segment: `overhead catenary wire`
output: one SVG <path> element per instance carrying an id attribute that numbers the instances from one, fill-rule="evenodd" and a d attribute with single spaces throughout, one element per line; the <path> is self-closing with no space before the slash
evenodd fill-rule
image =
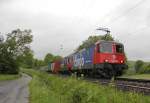
<path id="1" fill-rule="evenodd" d="M 140 0 L 140 1 L 136 3 L 136 4 L 129 8 L 124 12 L 120 15 L 111 20 L 109 24 L 108 22 L 106 25 L 110 25 L 114 23 L 120 19 L 128 14 L 133 10 L 147 1 L 148 0 Z M 108 14 L 110 13 L 106 14 L 106 16 L 110 15 Z M 105 16 L 104 15 L 104 17 L 105 17 Z"/>
<path id="2" fill-rule="evenodd" d="M 132 36 L 137 33 L 138 33 L 147 28 L 150 28 L 150 27 L 146 26 L 148 27 L 144 27 L 136 30 L 131 33 L 126 33 L 131 36 Z"/>
<path id="3" fill-rule="evenodd" d="M 111 20 L 110 22 L 105 24 L 107 26 L 111 25 L 123 17 L 127 15 L 132 11 L 134 10 L 141 5 L 147 1 L 148 0 L 141 0 L 134 5 L 126 10 L 120 15 Z M 127 33 L 130 34 L 137 33 L 139 30 L 138 28 L 138 30 L 131 32 L 133 33 Z M 107 16 L 103 16 L 105 17 L 111 15 L 109 14 L 109 13 L 105 15 Z M 145 28 L 140 28 L 141 31 L 142 30 L 148 27 L 143 27 Z M 104 18 L 104 19 L 105 19 L 106 18 Z"/>

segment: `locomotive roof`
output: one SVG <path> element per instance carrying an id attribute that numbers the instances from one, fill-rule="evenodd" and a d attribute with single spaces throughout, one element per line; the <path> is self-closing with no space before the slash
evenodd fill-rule
<path id="1" fill-rule="evenodd" d="M 119 44 L 123 44 L 115 41 L 110 41 L 100 40 L 95 43 L 96 44 L 104 42 L 114 43 Z"/>

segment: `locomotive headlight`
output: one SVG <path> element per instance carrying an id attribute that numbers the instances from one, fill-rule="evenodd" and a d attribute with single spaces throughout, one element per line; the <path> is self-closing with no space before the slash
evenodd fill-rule
<path id="1" fill-rule="evenodd" d="M 123 63 L 123 60 L 119 61 L 122 63 Z"/>
<path id="2" fill-rule="evenodd" d="M 107 58 L 105 61 L 104 59 L 104 62 L 108 62 Z"/>

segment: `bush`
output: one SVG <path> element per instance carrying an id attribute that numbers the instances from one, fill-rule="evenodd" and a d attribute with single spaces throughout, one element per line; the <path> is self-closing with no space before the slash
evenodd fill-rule
<path id="1" fill-rule="evenodd" d="M 138 60 L 135 62 L 135 66 L 134 66 L 136 73 L 138 73 L 143 69 L 144 63 L 142 60 Z"/>
<path id="2" fill-rule="evenodd" d="M 146 65 L 145 66 L 144 64 L 143 69 L 140 70 L 140 73 L 150 73 L 150 64 Z"/>
<path id="3" fill-rule="evenodd" d="M 2 60 L 0 60 L 0 73 L 3 74 L 18 74 L 19 72 L 18 64 L 12 59 L 6 59 L 8 60 L 4 59 Z"/>
<path id="4" fill-rule="evenodd" d="M 146 67 L 146 73 L 150 73 L 150 65 L 149 63 Z"/>

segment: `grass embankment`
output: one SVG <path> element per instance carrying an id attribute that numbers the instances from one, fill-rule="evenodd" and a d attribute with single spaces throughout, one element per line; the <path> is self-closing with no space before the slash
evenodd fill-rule
<path id="1" fill-rule="evenodd" d="M 18 74 L 14 75 L 10 74 L 12 75 L 8 74 L 0 74 L 0 81 L 11 80 L 13 80 L 18 78 L 22 75 Z"/>
<path id="2" fill-rule="evenodd" d="M 30 103 L 150 103 L 150 99 L 149 96 L 144 96 L 139 94 L 133 93 L 125 93 L 117 90 L 111 87 L 104 86 L 100 86 L 100 85 L 84 81 L 85 80 L 77 80 L 77 79 L 73 77 L 67 78 L 62 78 L 55 75 L 51 75 L 46 73 L 33 70 L 22 70 L 26 73 L 32 76 L 33 78 L 29 85 L 30 89 Z"/>
<path id="3" fill-rule="evenodd" d="M 150 80 L 150 74 L 134 74 L 136 75 L 123 76 L 121 77 L 125 78 L 138 79 L 145 79 Z"/>

